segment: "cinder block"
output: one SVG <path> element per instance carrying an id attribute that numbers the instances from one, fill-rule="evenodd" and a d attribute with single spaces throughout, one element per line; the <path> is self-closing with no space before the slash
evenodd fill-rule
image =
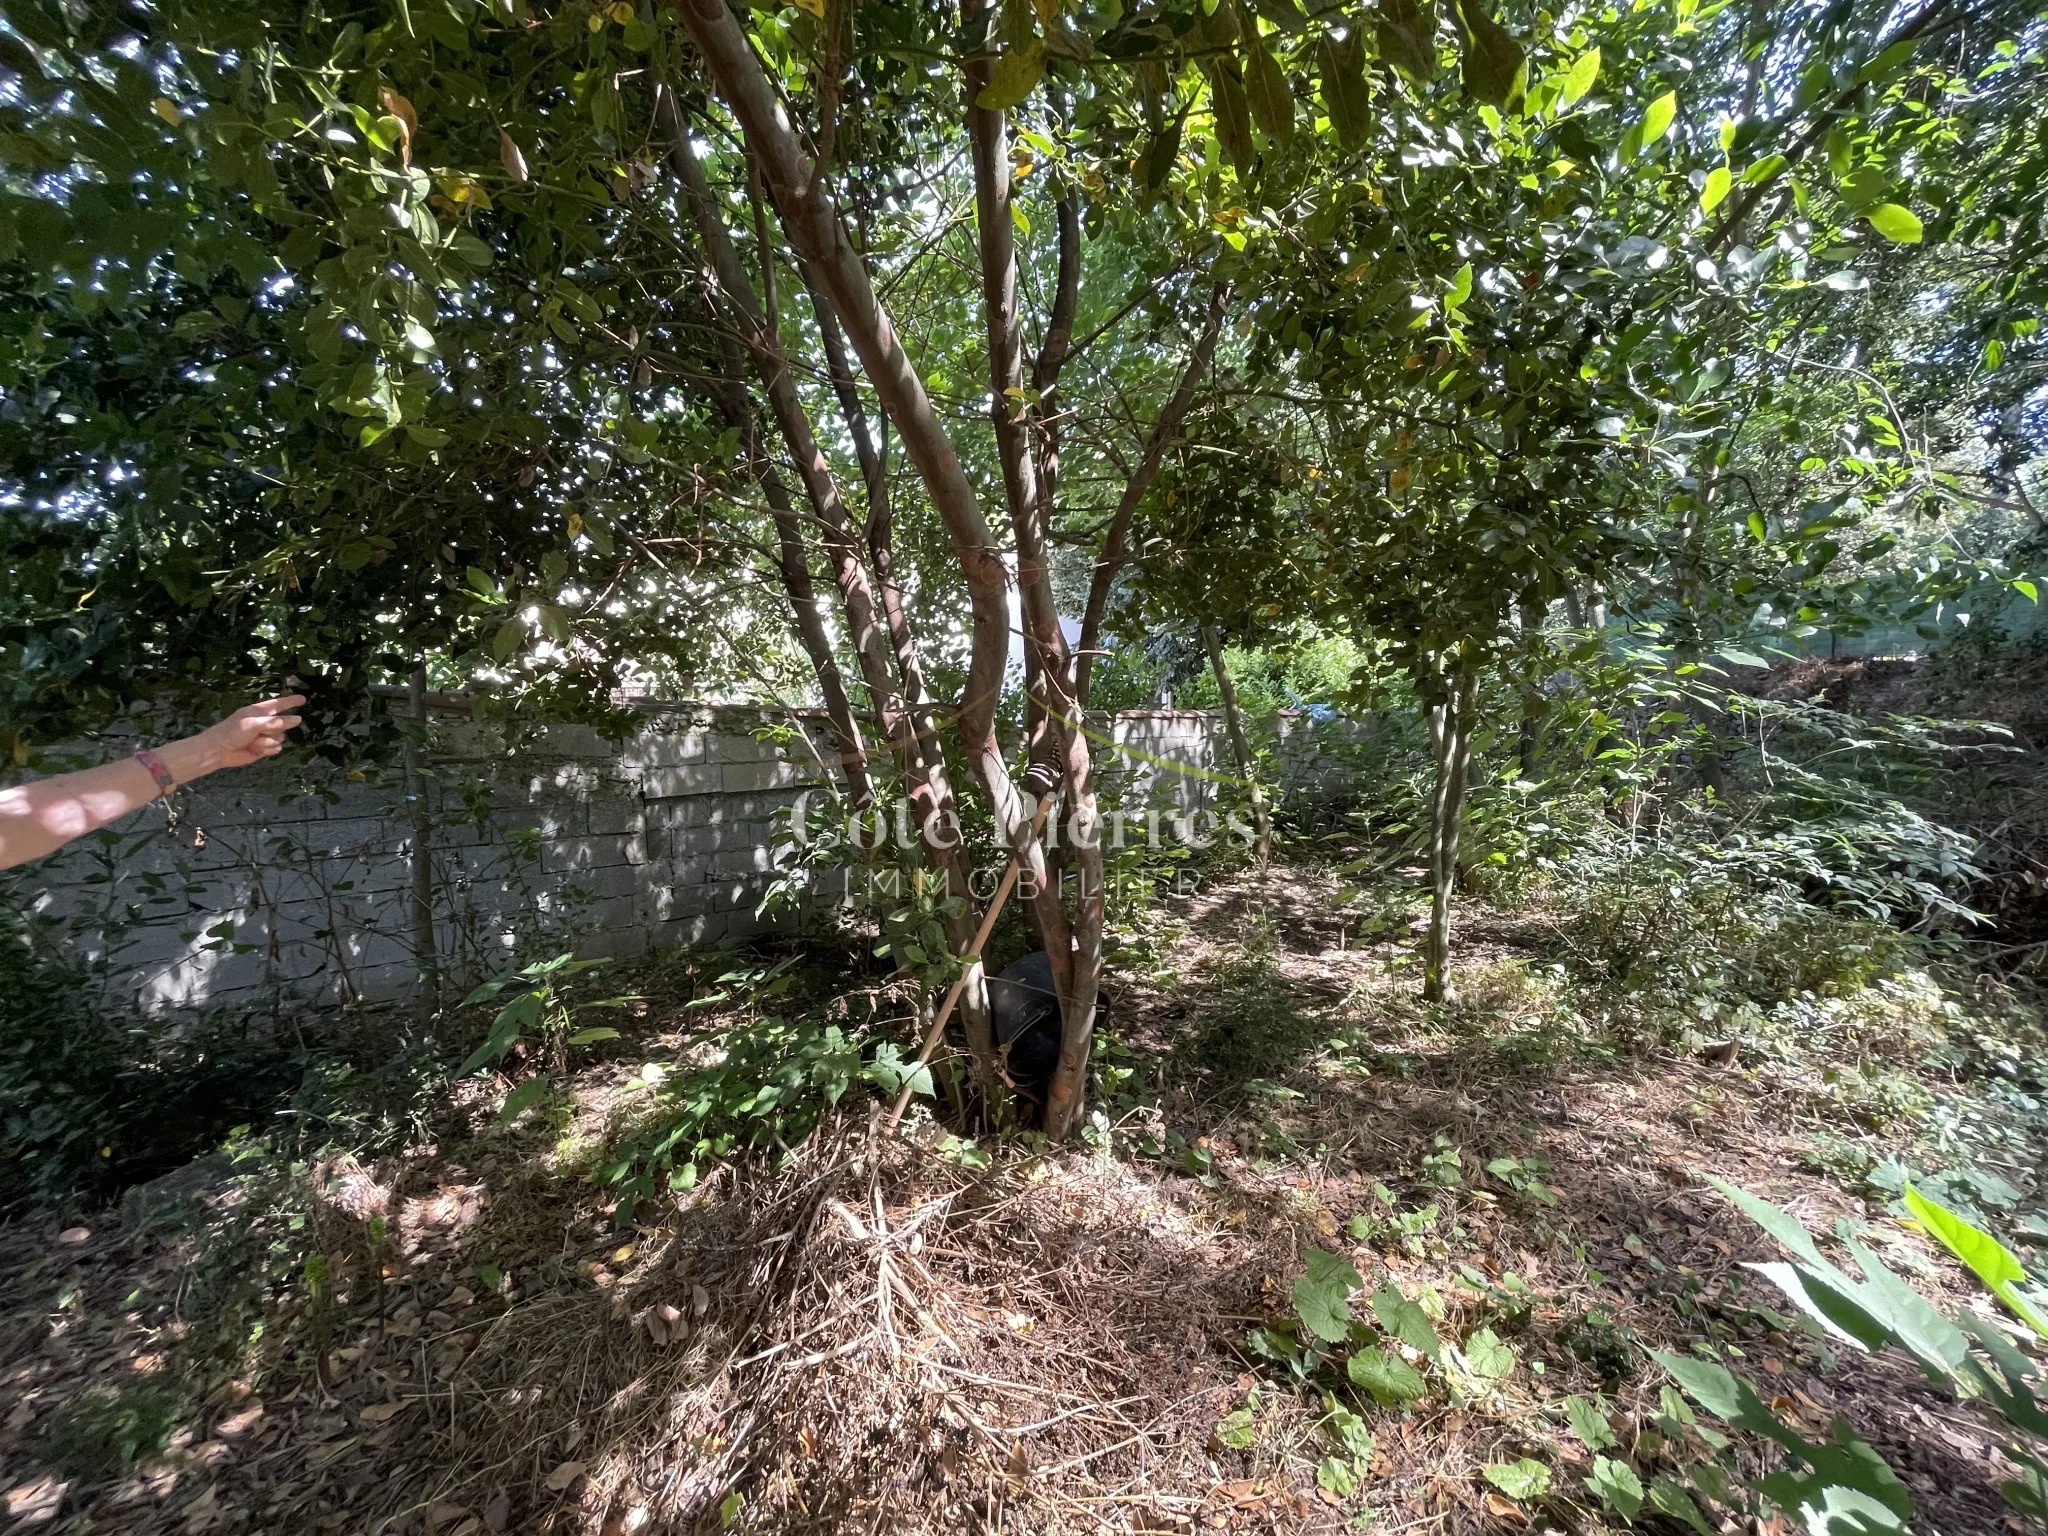
<path id="1" fill-rule="evenodd" d="M 641 886 L 640 867 L 628 865 L 612 865 L 597 868 L 578 870 L 564 874 L 558 888 L 567 896 L 588 901 L 611 897 L 630 896 Z"/>
<path id="2" fill-rule="evenodd" d="M 640 800 L 607 797 L 593 800 L 587 807 L 588 829 L 592 835 L 621 835 L 641 832 L 644 825 L 644 808 Z"/>
<path id="3" fill-rule="evenodd" d="M 543 845 L 541 867 L 547 873 L 575 872 L 618 865 L 638 865 L 646 862 L 644 845 L 638 836 L 592 836 L 550 840 Z"/>
<path id="4" fill-rule="evenodd" d="M 757 845 L 732 847 L 718 853 L 712 858 L 712 869 L 715 877 L 744 876 L 771 872 L 774 866 L 771 851 L 767 846 Z"/>
<path id="5" fill-rule="evenodd" d="M 671 728 L 651 727 L 625 744 L 620 760 L 624 767 L 643 769 L 701 763 L 708 759 L 710 732 L 693 726 Z"/>
<path id="6" fill-rule="evenodd" d="M 752 735 L 726 731 L 720 731 L 708 736 L 708 760 L 721 764 L 741 764 L 776 760 L 779 754 L 773 745 L 756 739 Z"/>
<path id="7" fill-rule="evenodd" d="M 545 727 L 531 747 L 535 755 L 592 759 L 616 758 L 620 753 L 620 743 L 605 738 L 594 729 L 585 725 L 558 724 Z"/>
<path id="8" fill-rule="evenodd" d="M 746 763 L 729 763 L 723 767 L 721 787 L 726 794 L 748 795 L 771 789 L 796 786 L 802 782 L 804 776 L 794 764 L 779 759 Z"/>
<path id="9" fill-rule="evenodd" d="M 651 801 L 673 800 L 685 797 L 699 797 L 720 792 L 723 783 L 722 770 L 718 765 L 701 763 L 657 766 L 648 768 L 640 776 L 640 793 L 643 799 Z"/>

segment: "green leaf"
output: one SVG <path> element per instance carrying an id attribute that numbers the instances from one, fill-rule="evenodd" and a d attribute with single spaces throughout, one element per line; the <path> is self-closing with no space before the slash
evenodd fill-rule
<path id="1" fill-rule="evenodd" d="M 1346 150 L 1359 148 L 1367 138 L 1371 123 L 1371 104 L 1363 73 L 1363 47 L 1360 32 L 1354 27 L 1340 41 L 1327 31 L 1316 45 L 1324 108 L 1341 145 Z"/>
<path id="2" fill-rule="evenodd" d="M 1660 1474 L 1653 1479 L 1648 1489 L 1648 1501 L 1658 1511 L 1689 1526 L 1704 1536 L 1713 1536 L 1713 1532 L 1687 1490 L 1670 1476 Z"/>
<path id="3" fill-rule="evenodd" d="M 1772 1439 L 1797 1454 L 1807 1443 L 1772 1414 L 1749 1386 L 1717 1364 L 1692 1357 L 1652 1350 L 1650 1355 L 1674 1377 L 1686 1393 L 1716 1418 Z"/>
<path id="4" fill-rule="evenodd" d="M 498 1115 L 498 1120 L 508 1122 L 516 1118 L 527 1109 L 542 1101 L 550 1093 L 551 1083 L 546 1076 L 535 1076 L 519 1084 L 507 1095 Z"/>
<path id="5" fill-rule="evenodd" d="M 1559 99 L 1560 107 L 1567 109 L 1575 105 L 1589 93 L 1598 79 L 1601 63 L 1601 49 L 1596 46 L 1576 60 L 1566 75 Z"/>
<path id="6" fill-rule="evenodd" d="M 2038 603 L 2038 591 L 2035 583 L 2027 579 L 2016 579 L 2011 582 L 2012 589 L 2027 597 L 2030 601 Z"/>
<path id="7" fill-rule="evenodd" d="M 1225 56 L 1204 60 L 1203 68 L 1211 82 L 1212 104 L 1217 135 L 1227 157 L 1242 179 L 1250 177 L 1255 167 L 1256 157 L 1249 103 L 1235 61 Z"/>
<path id="8" fill-rule="evenodd" d="M 517 618 L 505 621 L 494 634 L 490 646 L 494 659 L 501 661 L 508 659 L 521 643 L 525 635 L 524 624 Z"/>
<path id="9" fill-rule="evenodd" d="M 1046 56 L 1043 41 L 1034 35 L 1029 40 L 1006 48 L 991 71 L 989 81 L 976 95 L 975 105 L 982 110 L 1008 110 L 1023 102 L 1044 76 Z"/>
<path id="10" fill-rule="evenodd" d="M 1316 1479 L 1319 1487 L 1329 1493 L 1340 1498 L 1347 1498 L 1356 1493 L 1358 1483 L 1357 1476 L 1350 1461 L 1332 1456 L 1323 1459 L 1317 1466 Z"/>
<path id="11" fill-rule="evenodd" d="M 1375 16 L 1376 38 L 1381 57 L 1419 83 L 1426 84 L 1434 78 L 1438 59 L 1436 40 L 1437 23 L 1434 0 L 1379 0 Z"/>
<path id="12" fill-rule="evenodd" d="M 1248 38 L 1245 47 L 1245 83 L 1252 120 L 1283 152 L 1291 143 L 1295 124 L 1294 101 L 1284 72 L 1272 53 L 1256 40 Z"/>
<path id="13" fill-rule="evenodd" d="M 1461 1350 L 1472 1373 L 1484 1379 L 1496 1381 L 1506 1378 L 1514 1370 L 1515 1356 L 1511 1348 L 1501 1341 L 1491 1328 L 1481 1328 L 1467 1338 Z"/>
<path id="14" fill-rule="evenodd" d="M 1623 1462 L 1602 1456 L 1595 1456 L 1592 1473 L 1587 1478 L 1587 1486 L 1603 1503 L 1627 1519 L 1633 1519 L 1640 1511 L 1644 1497 L 1644 1489 L 1636 1473 Z"/>
<path id="15" fill-rule="evenodd" d="M 1708 173 L 1700 194 L 1699 203 L 1702 212 L 1710 212 L 1724 200 L 1730 191 L 1732 179 L 1729 169 L 1725 166 L 1717 166 Z"/>
<path id="16" fill-rule="evenodd" d="M 1504 110 L 1522 94 L 1526 57 L 1521 45 L 1487 14 L 1479 0 L 1454 0 L 1463 49 L 1461 79 L 1467 94 Z"/>
<path id="17" fill-rule="evenodd" d="M 1346 1374 L 1353 1384 L 1368 1392 L 1381 1406 L 1392 1407 L 1421 1398 L 1426 1389 L 1423 1379 L 1413 1367 L 1383 1346 L 1373 1345 L 1353 1353 L 1346 1362 Z"/>
<path id="18" fill-rule="evenodd" d="M 1921 1225 L 1969 1268 L 2014 1314 L 2044 1338 L 2048 1338 L 2048 1319 L 2017 1290 L 2016 1284 L 2030 1279 L 2018 1257 L 1992 1236 L 1925 1196 L 1909 1183 L 1904 1193 L 1904 1204 Z"/>
<path id="19" fill-rule="evenodd" d="M 571 1046 L 582 1045 L 610 1039 L 620 1038 L 620 1033 L 616 1028 L 602 1027 L 582 1029 L 568 1036 L 564 1043 Z"/>
<path id="20" fill-rule="evenodd" d="M 1214 1431 L 1214 1438 L 1225 1447 L 1240 1450 L 1249 1448 L 1257 1440 L 1257 1426 L 1254 1412 L 1247 1408 L 1241 1408 L 1231 1413 L 1218 1422 Z"/>
<path id="21" fill-rule="evenodd" d="M 1454 277 L 1450 288 L 1444 298 L 1444 306 L 1447 312 L 1460 308 L 1470 297 L 1473 286 L 1474 274 L 1472 262 L 1467 261 Z"/>
<path id="22" fill-rule="evenodd" d="M 1526 1457 L 1510 1463 L 1494 1463 L 1483 1466 L 1481 1470 L 1485 1480 L 1510 1498 L 1525 1501 L 1539 1498 L 1547 1493 L 1551 1485 L 1551 1470 L 1541 1461 Z"/>
<path id="23" fill-rule="evenodd" d="M 1906 207 L 1895 203 L 1879 203 L 1866 210 L 1865 216 L 1877 232 L 1895 243 L 1920 243 L 1923 237 L 1922 221 Z"/>
<path id="24" fill-rule="evenodd" d="M 1581 1396 L 1573 1395 L 1566 1398 L 1562 1405 L 1569 1426 L 1574 1436 L 1590 1449 L 1596 1451 L 1608 1448 L 1616 1444 L 1616 1438 L 1605 1414 L 1597 1404 Z"/>
<path id="25" fill-rule="evenodd" d="M 1646 147 L 1659 143 L 1669 131 L 1675 119 L 1676 107 L 1676 92 L 1667 92 L 1651 102 L 1645 111 L 1640 127 L 1640 141 Z"/>
<path id="26" fill-rule="evenodd" d="M 1745 169 L 1740 180 L 1747 186 L 1767 181 L 1784 169 L 1788 162 L 1787 157 L 1782 154 L 1773 153 L 1758 160 Z"/>
<path id="27" fill-rule="evenodd" d="M 1362 1280 L 1348 1261 L 1341 1256 L 1312 1249 L 1304 1257 L 1306 1272 L 1294 1281 L 1292 1295 L 1297 1315 L 1316 1337 L 1330 1343 L 1342 1342 L 1348 1335 L 1352 1319 L 1348 1303 L 1348 1294 L 1362 1285 Z"/>
<path id="28" fill-rule="evenodd" d="M 1426 1314 L 1419 1304 L 1405 1297 L 1395 1285 L 1387 1282 L 1373 1294 L 1372 1306 L 1380 1326 L 1388 1333 L 1435 1361 L 1440 1358 L 1441 1340 Z"/>

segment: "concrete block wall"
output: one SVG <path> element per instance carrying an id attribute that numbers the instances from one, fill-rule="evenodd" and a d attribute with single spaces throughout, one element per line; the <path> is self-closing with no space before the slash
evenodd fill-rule
<path id="1" fill-rule="evenodd" d="M 424 758 L 437 961 L 452 988 L 498 973 L 513 953 L 529 958 L 561 949 L 624 957 L 751 932 L 773 868 L 778 819 L 804 788 L 827 783 L 827 770 L 806 745 L 822 737 L 823 721 L 738 706 L 649 705 L 633 735 L 613 741 L 584 726 L 552 725 L 511 735 L 503 726 L 446 713 L 430 721 Z M 156 805 L 36 866 L 0 874 L 0 897 L 27 912 L 88 963 L 103 1006 L 154 1012 L 200 1006 L 258 1007 L 303 1002 L 391 1002 L 412 996 L 421 972 L 413 902 L 417 812 L 398 768 L 309 779 L 304 770 L 263 767 L 204 780 L 182 795 L 175 828 Z M 1119 715 L 1107 723 L 1115 751 L 1101 750 L 1106 806 L 1140 819 L 1151 806 L 1181 815 L 1234 798 L 1235 765 L 1219 715 L 1161 710 Z M 1285 718 L 1265 726 L 1277 739 L 1283 793 L 1314 767 L 1320 751 L 1307 721 Z"/>

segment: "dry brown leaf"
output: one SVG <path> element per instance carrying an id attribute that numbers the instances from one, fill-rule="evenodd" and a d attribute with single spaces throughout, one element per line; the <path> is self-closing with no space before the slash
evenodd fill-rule
<path id="1" fill-rule="evenodd" d="M 482 1517 L 484 1528 L 495 1536 L 505 1531 L 511 1520 L 511 1501 L 508 1493 L 500 1492 L 486 1504 Z"/>
<path id="2" fill-rule="evenodd" d="M 515 141 L 501 129 L 500 140 L 500 153 L 501 163 L 507 175 L 515 182 L 524 182 L 529 179 L 529 171 L 523 155 Z"/>
<path id="3" fill-rule="evenodd" d="M 557 1466 L 548 1476 L 545 1485 L 550 1492 L 562 1492 L 583 1475 L 586 1469 L 586 1464 L 579 1461 L 566 1461 Z"/>
<path id="4" fill-rule="evenodd" d="M 366 1424 L 382 1424 L 393 1418 L 407 1406 L 403 1400 L 369 1405 L 359 1410 L 359 1416 Z"/>
<path id="5" fill-rule="evenodd" d="M 649 1311 L 644 1317 L 643 1321 L 652 1340 L 657 1347 L 665 1347 L 669 1341 L 669 1328 L 667 1322 L 661 1315 L 661 1309 L 657 1308 Z"/>
<path id="6" fill-rule="evenodd" d="M 84 1243 L 90 1240 L 91 1232 L 89 1228 L 78 1226 L 63 1230 L 57 1235 L 56 1242 L 61 1245 L 71 1246 Z"/>
<path id="7" fill-rule="evenodd" d="M 1490 1492 L 1485 1495 L 1485 1506 L 1488 1512 L 1496 1518 L 1513 1521 L 1517 1523 L 1526 1523 L 1526 1515 L 1514 1502 L 1497 1493 Z"/>
<path id="8" fill-rule="evenodd" d="M 435 1531 L 462 1519 L 468 1512 L 466 1506 L 445 1502 L 437 1502 L 430 1505 L 426 1512 L 426 1521 L 429 1531 Z"/>
<path id="9" fill-rule="evenodd" d="M 702 1284 L 693 1283 L 691 1290 L 691 1316 L 702 1318 L 710 1309 L 710 1295 Z"/>

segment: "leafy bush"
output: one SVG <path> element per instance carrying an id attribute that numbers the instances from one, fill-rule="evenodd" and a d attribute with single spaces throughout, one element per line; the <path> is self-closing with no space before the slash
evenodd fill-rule
<path id="1" fill-rule="evenodd" d="M 1997 1321 L 1967 1310 L 1950 1320 L 1852 1236 L 1843 1240 L 1863 1278 L 1857 1279 L 1822 1255 L 1806 1228 L 1788 1213 L 1718 1179 L 1715 1186 L 1789 1251 L 1794 1261 L 1754 1264 L 1831 1342 L 1863 1353 L 1897 1347 L 1916 1361 L 1932 1383 L 1993 1409 L 2016 1438 L 2003 1449 L 2021 1474 L 2000 1487 L 2011 1507 L 2037 1519 L 2048 1519 L 2048 1380 L 2038 1362 L 2021 1351 Z M 1825 1444 L 1809 1442 L 1778 1419 L 1749 1385 L 1712 1360 L 1657 1354 L 1658 1359 L 1700 1405 L 1718 1418 L 1774 1441 L 1786 1454 L 1786 1466 L 1742 1485 L 1742 1491 L 1815 1530 L 1904 1531 L 1914 1512 L 1912 1500 L 1892 1469 L 1840 1419 Z M 2038 1342 L 2048 1342 L 2048 1294 L 2012 1253 L 1990 1235 L 1908 1185 L 1904 1203 L 1919 1226 L 1961 1260 Z M 1725 1475 L 1709 1480 L 1721 1502 L 1730 1502 Z"/>
<path id="2" fill-rule="evenodd" d="M 807 1137 L 826 1113 L 858 1088 L 870 1088 L 893 1097 L 908 1077 L 919 1094 L 933 1093 L 931 1069 L 913 1064 L 895 1042 L 809 1019 L 768 1016 L 735 1025 L 720 1034 L 715 1059 L 705 1064 L 668 1069 L 649 1063 L 633 1086 L 654 1096 L 655 1104 L 630 1124 L 597 1177 L 616 1197 L 615 1218 L 622 1227 L 632 1220 L 635 1202 L 665 1189 L 689 1190 L 708 1165 L 747 1147 L 786 1151 Z"/>

